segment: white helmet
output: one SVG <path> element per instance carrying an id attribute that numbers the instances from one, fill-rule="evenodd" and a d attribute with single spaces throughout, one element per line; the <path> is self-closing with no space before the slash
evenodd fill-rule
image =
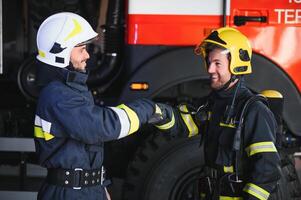
<path id="1" fill-rule="evenodd" d="M 88 22 L 82 17 L 76 14 L 68 12 L 63 12 L 52 15 L 45 20 L 40 26 L 37 35 L 37 42 L 38 52 L 37 59 L 44 63 L 54 66 L 58 67 L 63 68 L 69 65 L 71 51 L 74 47 L 78 45 L 82 45 L 87 43 L 93 39 L 98 35 L 92 28 Z"/>

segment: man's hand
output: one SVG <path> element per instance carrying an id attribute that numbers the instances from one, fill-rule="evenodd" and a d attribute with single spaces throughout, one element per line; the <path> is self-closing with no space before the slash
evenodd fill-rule
<path id="1" fill-rule="evenodd" d="M 159 123 L 163 120 L 164 120 L 165 116 L 165 111 L 163 107 L 163 104 L 161 104 L 157 103 L 156 105 L 155 103 L 155 111 L 154 113 L 148 121 L 148 123 L 153 124 L 155 125 Z M 163 108 L 160 108 L 160 104 L 161 106 Z"/>
<path id="2" fill-rule="evenodd" d="M 154 113 L 148 121 L 148 123 L 153 124 L 157 124 L 163 120 L 163 115 L 158 113 Z"/>
<path id="3" fill-rule="evenodd" d="M 173 126 L 175 122 L 174 115 L 172 107 L 166 104 L 158 103 L 156 103 L 155 107 L 155 111 L 154 113 L 148 121 L 148 123 L 155 125 L 158 129 L 165 130 L 169 129 Z"/>

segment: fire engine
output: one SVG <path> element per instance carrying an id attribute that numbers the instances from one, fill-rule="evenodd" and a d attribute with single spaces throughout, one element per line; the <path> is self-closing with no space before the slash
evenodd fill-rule
<path id="1" fill-rule="evenodd" d="M 15 0 L 1 1 L 0 62 L 0 86 L 2 95 L 0 101 L 0 136 L 1 166 L 20 166 L 20 178 L 18 188 L 8 186 L 6 179 L 0 178 L 0 190 L 37 191 L 26 187 L 26 163 L 35 163 L 33 136 L 33 120 L 38 90 L 35 84 L 35 60 L 36 50 L 35 37 L 40 23 L 51 14 L 61 11 L 69 11 L 78 13 L 87 19 L 101 35 L 100 40 L 89 47 L 91 58 L 88 64 L 90 71 L 88 82 L 96 103 L 100 105 L 115 105 L 144 97 L 173 105 L 196 98 L 203 97 L 209 93 L 209 79 L 203 62 L 193 51 L 195 46 L 215 28 L 226 26 L 237 28 L 249 38 L 253 49 L 252 67 L 254 72 L 246 78 L 248 86 L 255 92 L 270 89 L 279 91 L 284 97 L 282 145 L 280 152 L 282 159 L 282 174 L 280 194 L 288 199 L 297 199 L 301 197 L 300 183 L 294 165 L 294 155 L 300 150 L 301 124 L 301 100 L 300 96 L 301 84 L 300 68 L 301 64 L 301 55 L 299 51 L 301 44 L 301 0 L 259 0 L 251 2 L 246 0 L 122 0 L 49 0 L 41 1 L 37 0 L 21 1 Z M 118 141 L 106 143 L 106 166 L 111 177 L 118 177 L 124 180 L 122 199 L 145 199 L 149 200 L 160 199 L 193 199 L 193 188 L 202 164 L 202 153 L 199 147 L 200 137 L 184 138 L 172 137 L 158 131 L 150 126 L 144 126 L 138 133 Z M 26 198 L 22 192 L 22 199 Z"/>

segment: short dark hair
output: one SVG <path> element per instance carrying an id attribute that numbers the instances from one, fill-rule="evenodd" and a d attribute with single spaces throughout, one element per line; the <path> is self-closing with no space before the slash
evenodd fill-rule
<path id="1" fill-rule="evenodd" d="M 208 43 L 206 44 L 205 45 L 205 50 L 206 56 L 208 56 L 210 52 L 211 52 L 216 49 L 227 50 L 226 48 L 221 46 L 217 44 L 212 43 Z M 231 59 L 231 55 L 230 53 L 231 52 L 227 53 L 227 57 L 230 63 Z M 207 58 L 206 59 L 207 61 Z"/>

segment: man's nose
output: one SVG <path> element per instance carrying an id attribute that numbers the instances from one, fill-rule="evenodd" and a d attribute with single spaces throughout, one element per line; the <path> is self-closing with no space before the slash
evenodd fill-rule
<path id="1" fill-rule="evenodd" d="M 208 69 L 207 70 L 209 74 L 210 72 L 210 74 L 215 72 L 215 66 L 211 63 L 212 64 L 208 64 Z"/>
<path id="2" fill-rule="evenodd" d="M 90 57 L 89 52 L 88 54 L 87 50 L 85 50 L 85 55 L 86 59 L 89 59 Z"/>

